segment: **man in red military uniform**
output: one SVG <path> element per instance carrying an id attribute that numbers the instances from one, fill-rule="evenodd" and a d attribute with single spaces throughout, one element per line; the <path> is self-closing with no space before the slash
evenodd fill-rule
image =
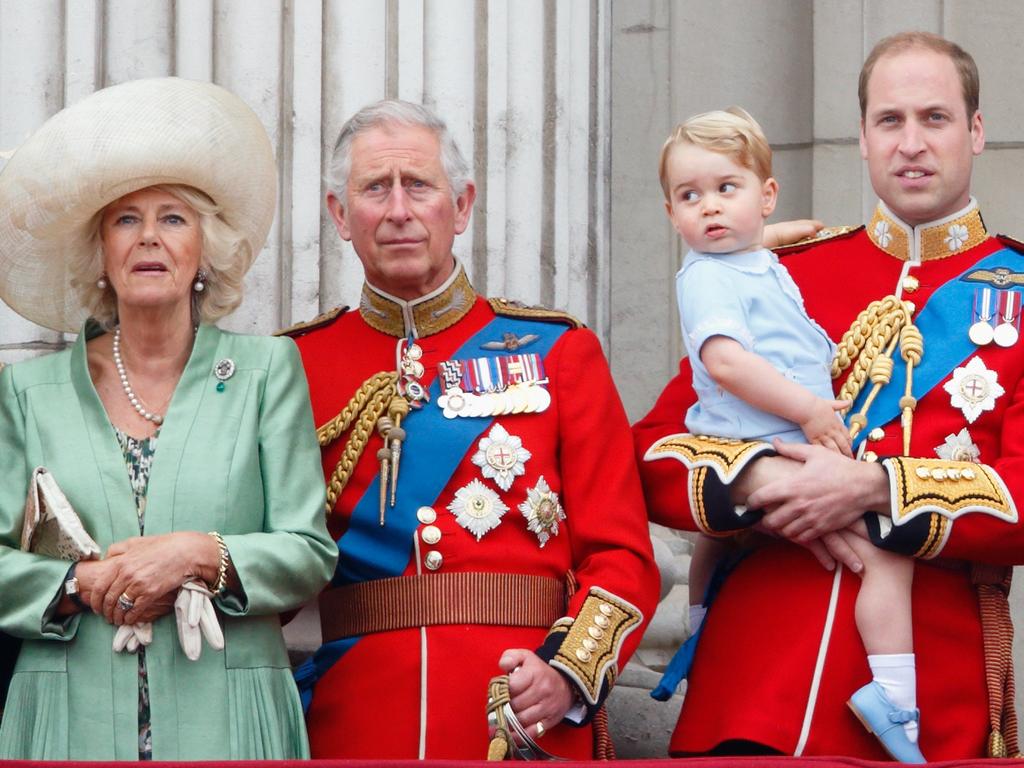
<path id="1" fill-rule="evenodd" d="M 453 238 L 467 227 L 474 197 L 465 162 L 441 121 L 422 107 L 394 100 L 365 107 L 344 125 L 336 147 L 327 204 L 341 236 L 352 243 L 366 273 L 360 307 L 292 329 L 307 371 L 328 481 L 329 524 L 341 552 L 336 578 L 319 602 L 325 645 L 297 675 L 308 709 L 312 754 L 319 758 L 483 758 L 488 755 L 488 681 L 506 671 L 512 714 L 536 745 L 555 755 L 588 759 L 610 746 L 592 722 L 653 612 L 659 589 L 628 426 L 597 338 L 566 315 L 479 297 L 451 252 Z"/>
<path id="2" fill-rule="evenodd" d="M 930 761 L 1017 752 L 1007 607 L 1008 565 L 1024 562 L 1024 535 L 1015 501 L 1024 498 L 1024 356 L 1018 343 L 1024 263 L 1020 244 L 988 234 L 969 190 L 973 158 L 984 146 L 976 67 L 968 53 L 937 36 L 913 33 L 883 40 L 870 55 L 861 74 L 861 148 L 880 202 L 868 226 L 783 250 L 786 266 L 800 287 L 809 312 L 839 344 L 836 392 L 855 401 L 847 419 L 856 431 L 857 462 L 819 447 L 730 443 L 681 434 L 684 414 L 694 399 L 687 362 L 634 432 L 651 517 L 673 527 L 726 536 L 757 521 L 775 536 L 746 556 L 726 579 L 707 616 L 671 749 L 674 754 L 766 752 L 886 759 L 882 748 L 847 708 L 846 701 L 870 676 L 853 613 L 859 580 L 846 567 L 824 568 L 805 546 L 826 547 L 841 563 L 858 564 L 845 542 L 844 528 L 864 515 L 875 545 L 917 558 L 913 586 L 913 619 L 921 750 Z"/>

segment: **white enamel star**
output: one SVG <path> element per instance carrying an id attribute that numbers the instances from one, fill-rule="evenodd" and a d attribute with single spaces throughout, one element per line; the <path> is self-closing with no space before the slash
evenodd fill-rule
<path id="1" fill-rule="evenodd" d="M 531 452 L 523 447 L 521 437 L 510 435 L 501 424 L 495 423 L 487 435 L 479 441 L 477 450 L 471 458 L 472 462 L 481 468 L 483 477 L 494 481 L 504 492 L 511 488 L 515 477 L 525 474 L 525 462 L 531 458 Z"/>
<path id="2" fill-rule="evenodd" d="M 527 499 L 519 505 L 519 509 L 528 522 L 527 528 L 538 536 L 540 547 L 543 548 L 550 538 L 558 535 L 560 521 L 564 521 L 566 516 L 556 493 L 551 490 L 543 476 L 540 476 L 535 487 L 527 490 Z"/>
<path id="3" fill-rule="evenodd" d="M 980 458 L 980 450 L 974 442 L 966 426 L 959 433 L 947 435 L 943 444 L 936 447 L 935 451 L 938 457 L 950 461 L 965 461 L 978 462 Z"/>
<path id="4" fill-rule="evenodd" d="M 454 500 L 446 507 L 456 516 L 457 523 L 475 536 L 478 541 L 488 532 L 499 525 L 502 517 L 509 509 L 496 492 L 486 486 L 479 479 L 473 479 L 470 483 L 456 491 Z"/>
<path id="5" fill-rule="evenodd" d="M 1004 394 L 1005 390 L 997 381 L 997 373 L 987 368 L 979 357 L 975 356 L 964 366 L 956 368 L 953 372 L 953 378 L 944 384 L 944 388 L 951 396 L 951 403 L 953 407 L 961 409 L 968 423 L 972 423 L 985 411 L 994 410 L 996 399 Z"/>

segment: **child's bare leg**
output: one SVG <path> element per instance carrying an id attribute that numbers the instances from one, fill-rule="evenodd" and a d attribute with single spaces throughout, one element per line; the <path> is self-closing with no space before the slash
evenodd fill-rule
<path id="1" fill-rule="evenodd" d="M 862 581 L 855 604 L 855 616 L 857 627 L 865 647 L 874 682 L 881 686 L 892 704 L 900 709 L 916 710 L 916 664 L 913 649 L 911 592 L 914 564 L 911 558 L 894 554 L 877 548 L 870 540 L 862 520 L 841 534 L 863 563 Z M 917 721 L 904 722 L 904 729 L 911 742 L 916 742 L 918 737 Z"/>
<path id="2" fill-rule="evenodd" d="M 850 530 L 857 535 L 845 535 L 844 538 L 865 565 L 861 574 L 862 580 L 856 601 L 855 614 L 857 627 L 868 655 L 913 653 L 911 593 L 914 566 L 912 558 L 888 552 L 877 547 L 869 540 L 862 521 L 858 521 L 860 525 Z"/>
<path id="3" fill-rule="evenodd" d="M 729 550 L 729 545 L 724 541 L 701 534 L 696 539 L 691 557 L 688 581 L 689 603 L 689 626 L 691 634 L 695 634 L 701 624 L 706 613 L 704 601 L 708 586 L 716 566 Z"/>

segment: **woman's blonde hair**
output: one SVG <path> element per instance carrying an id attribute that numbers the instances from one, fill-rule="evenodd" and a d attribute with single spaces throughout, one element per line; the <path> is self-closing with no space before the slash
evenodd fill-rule
<path id="1" fill-rule="evenodd" d="M 220 216 L 220 209 L 210 197 L 193 186 L 156 184 L 152 189 L 170 194 L 192 208 L 198 215 L 203 237 L 199 267 L 207 273 L 204 291 L 192 291 L 192 323 L 213 323 L 234 311 L 242 302 L 244 277 L 255 257 L 246 238 Z M 96 284 L 103 275 L 103 248 L 101 228 L 105 207 L 95 214 L 71 245 L 70 285 L 92 317 L 108 330 L 117 324 L 117 295 L 109 283 L 102 289 Z"/>
<path id="2" fill-rule="evenodd" d="M 739 165 L 754 172 L 763 183 L 772 176 L 772 155 L 770 146 L 760 126 L 752 116 L 740 107 L 733 106 L 726 109 L 697 114 L 677 126 L 663 145 L 659 161 L 659 176 L 666 199 L 670 199 L 669 181 L 667 177 L 667 165 L 672 149 L 681 144 L 692 144 L 711 151 L 727 155 Z"/>

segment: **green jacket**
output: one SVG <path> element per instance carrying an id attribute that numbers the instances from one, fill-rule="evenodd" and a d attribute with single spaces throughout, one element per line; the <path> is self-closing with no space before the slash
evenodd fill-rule
<path id="1" fill-rule="evenodd" d="M 338 550 L 325 529 L 323 483 L 306 382 L 297 351 L 291 339 L 241 336 L 202 326 L 161 428 L 149 480 L 146 511 L 146 535 L 185 530 L 222 532 L 245 594 L 216 601 L 226 646 L 220 653 L 204 644 L 200 660 L 189 662 L 179 647 L 173 613 L 154 622 L 154 641 L 147 650 L 154 760 L 293 758 L 308 756 L 305 728 L 277 615 L 315 596 L 333 572 Z M 19 551 L 23 509 L 31 470 L 40 465 L 50 470 L 100 548 L 139 534 L 135 503 L 121 449 L 88 374 L 84 331 L 70 350 L 5 367 L 0 378 L 0 628 L 25 640 L 14 674 L 0 732 L 0 758 L 117 760 L 138 758 L 138 676 L 135 656 L 111 651 L 114 628 L 93 613 L 55 620 L 53 613 L 69 563 Z M 231 358 L 238 367 L 221 392 L 212 371 L 217 360 Z"/>

